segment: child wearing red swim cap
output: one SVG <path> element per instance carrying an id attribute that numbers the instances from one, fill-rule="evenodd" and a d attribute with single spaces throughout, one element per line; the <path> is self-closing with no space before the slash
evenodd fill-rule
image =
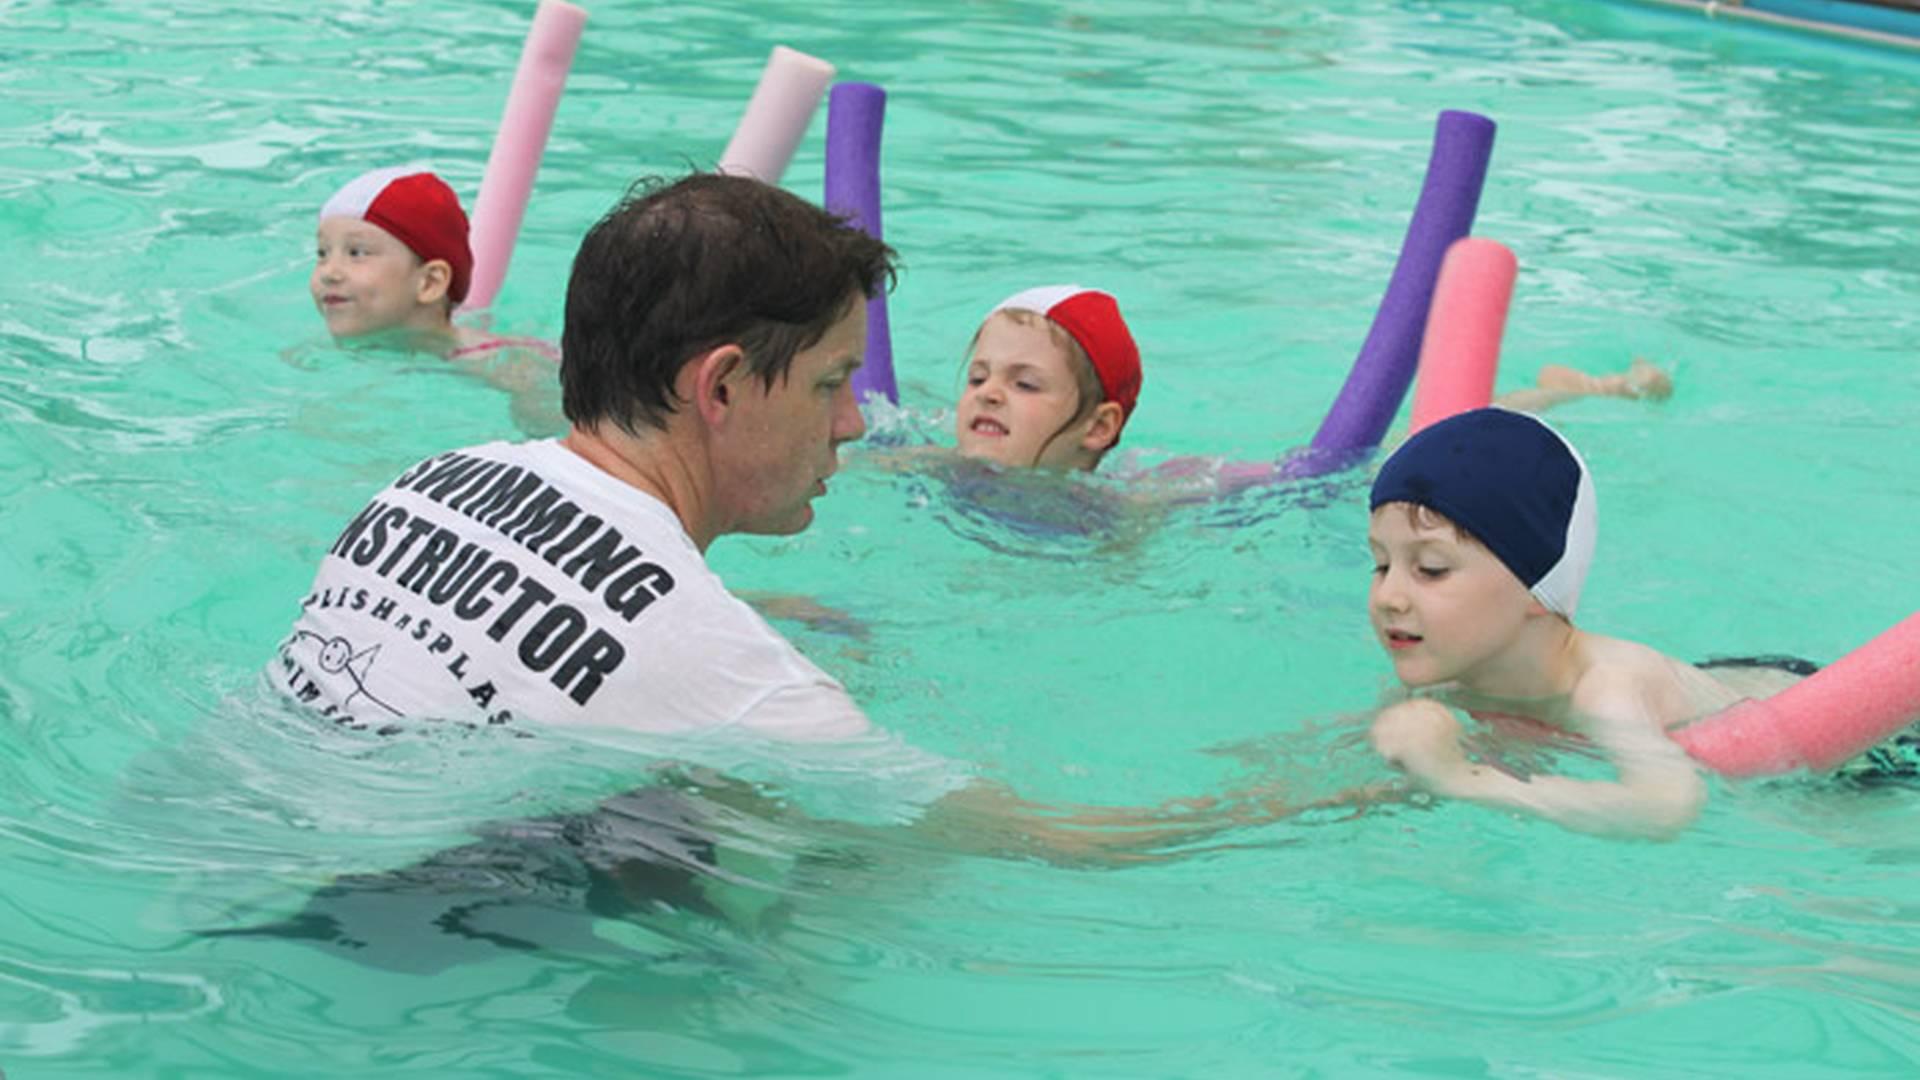
<path id="1" fill-rule="evenodd" d="M 430 352 L 458 362 L 493 385 L 512 394 L 516 424 L 527 434 L 551 434 L 564 429 L 554 368 L 559 353 L 548 343 L 534 338 L 501 336 L 454 324 L 453 311 L 466 297 L 474 273 L 468 219 L 453 189 L 434 173 L 415 166 L 376 169 L 354 178 L 326 201 L 319 214 L 314 265 L 309 284 L 312 297 L 335 342 L 389 346 L 408 351 Z"/>
<path id="2" fill-rule="evenodd" d="M 1008 466 L 1091 471 L 1117 440 L 1136 403 L 1143 380 L 1139 352 L 1113 295 L 1075 284 L 1024 289 L 996 305 L 978 328 L 969 347 L 965 388 L 956 407 L 956 433 L 960 455 Z"/>
<path id="3" fill-rule="evenodd" d="M 430 171 L 405 167 L 377 169 L 353 179 L 327 200 L 319 214 L 315 263 L 309 289 L 330 333 L 338 341 L 393 335 L 409 346 L 442 353 L 463 344 L 451 318 L 454 307 L 466 296 L 474 262 L 468 241 L 468 220 L 452 188 Z"/>
<path id="4" fill-rule="evenodd" d="M 1117 442 L 1136 405 L 1143 381 L 1140 352 L 1112 294 L 1070 283 L 1023 290 L 997 304 L 979 326 L 968 349 L 966 385 L 955 408 L 957 449 L 962 456 L 1007 466 L 1091 471 Z M 1640 359 L 1626 372 L 1597 377 L 1559 364 L 1542 368 L 1536 386 L 1502 395 L 1501 405 L 1534 413 L 1574 397 L 1595 396 L 1660 399 L 1671 393 L 1671 383 L 1665 373 Z"/>

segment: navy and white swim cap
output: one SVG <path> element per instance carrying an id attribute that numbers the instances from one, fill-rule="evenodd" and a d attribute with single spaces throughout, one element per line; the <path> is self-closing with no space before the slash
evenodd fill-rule
<path id="1" fill-rule="evenodd" d="M 1404 502 L 1436 510 L 1491 550 L 1548 610 L 1572 619 L 1594 553 L 1597 527 L 1594 487 L 1583 459 L 1563 437 L 1536 417 L 1500 408 L 1480 408 L 1434 423 L 1412 436 L 1382 466 L 1371 489 L 1370 511 L 1389 503 Z"/>

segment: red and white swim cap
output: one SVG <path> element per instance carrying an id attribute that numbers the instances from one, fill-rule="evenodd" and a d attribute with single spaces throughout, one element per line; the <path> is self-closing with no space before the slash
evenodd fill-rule
<path id="1" fill-rule="evenodd" d="M 1088 355 L 1107 399 L 1121 405 L 1123 427 L 1134 408 L 1143 382 L 1139 350 L 1112 294 L 1071 284 L 1029 288 L 1002 301 L 989 314 L 1005 310 L 1023 310 L 1041 314 L 1067 331 Z"/>
<path id="2" fill-rule="evenodd" d="M 423 260 L 444 259 L 451 268 L 449 295 L 456 304 L 465 299 L 472 278 L 473 257 L 469 243 L 469 221 L 452 189 L 434 173 L 416 167 L 381 168 L 364 174 L 347 183 L 325 203 L 320 212 L 320 219 L 342 216 L 365 220 L 396 237 Z"/>

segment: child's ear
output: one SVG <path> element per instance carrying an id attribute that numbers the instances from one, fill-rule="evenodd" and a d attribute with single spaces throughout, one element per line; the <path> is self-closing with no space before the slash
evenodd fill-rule
<path id="1" fill-rule="evenodd" d="M 451 285 L 452 270 L 449 262 L 442 259 L 434 259 L 425 261 L 422 267 L 416 294 L 416 302 L 421 305 L 436 303 L 445 298 Z"/>
<path id="2" fill-rule="evenodd" d="M 1087 428 L 1080 441 L 1082 448 L 1095 453 L 1105 451 L 1116 442 L 1124 421 L 1122 409 L 1117 402 L 1105 401 L 1096 406 Z"/>

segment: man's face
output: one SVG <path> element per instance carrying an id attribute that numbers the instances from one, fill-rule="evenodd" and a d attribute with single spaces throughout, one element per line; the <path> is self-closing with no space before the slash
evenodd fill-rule
<path id="1" fill-rule="evenodd" d="M 851 387 L 851 374 L 862 362 L 866 347 L 867 301 L 856 292 L 846 312 L 815 345 L 796 354 L 787 374 L 769 386 L 747 371 L 729 383 L 731 414 L 724 429 L 714 433 L 715 499 L 721 510 L 722 532 L 790 535 L 806 528 L 812 521 L 811 499 L 826 493 L 825 480 L 837 470 L 837 447 L 862 436 L 866 428 Z"/>

